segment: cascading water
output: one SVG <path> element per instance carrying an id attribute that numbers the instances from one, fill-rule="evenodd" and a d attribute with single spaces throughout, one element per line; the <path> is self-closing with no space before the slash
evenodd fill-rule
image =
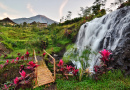
<path id="1" fill-rule="evenodd" d="M 119 9 L 117 10 L 100 18 L 97 18 L 93 20 L 82 25 L 79 31 L 77 39 L 75 46 L 77 48 L 78 54 L 77 59 L 80 56 L 85 48 L 88 47 L 92 50 L 90 51 L 99 52 L 101 50 L 106 49 L 111 51 L 115 50 L 120 41 L 124 35 L 123 33 L 125 32 L 125 28 L 130 25 L 130 7 L 125 7 L 121 9 Z M 99 56 L 99 54 L 95 55 L 96 54 L 90 54 L 89 57 L 89 59 L 87 63 L 89 64 L 89 67 L 93 72 L 93 68 L 95 64 L 96 65 L 100 63 Z M 80 62 L 78 61 L 74 61 L 74 60 L 72 57 L 71 59 L 75 65 L 76 64 L 79 69 L 81 66 Z M 71 50 L 69 50 L 63 55 L 66 56 L 70 54 L 70 53 L 74 52 L 72 48 Z"/>

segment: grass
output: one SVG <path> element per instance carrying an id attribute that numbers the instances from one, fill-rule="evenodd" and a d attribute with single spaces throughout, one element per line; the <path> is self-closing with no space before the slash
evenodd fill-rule
<path id="1" fill-rule="evenodd" d="M 0 64 L 3 64 L 7 61 L 0 60 Z"/>
<path id="2" fill-rule="evenodd" d="M 66 80 L 62 78 L 62 79 L 60 78 L 56 80 L 57 85 L 57 89 L 60 90 L 102 90 L 100 89 L 105 90 L 111 90 L 109 89 L 116 90 L 129 90 L 130 88 L 130 76 L 128 77 L 124 77 L 122 73 L 120 72 L 122 71 L 116 70 L 115 71 L 111 72 L 113 71 L 109 71 L 106 75 L 105 73 L 104 75 L 100 77 L 100 80 L 96 81 L 89 77 L 86 77 L 84 76 L 81 82 L 80 82 L 74 78 L 70 77 L 72 78 L 69 78 L 69 80 Z"/>

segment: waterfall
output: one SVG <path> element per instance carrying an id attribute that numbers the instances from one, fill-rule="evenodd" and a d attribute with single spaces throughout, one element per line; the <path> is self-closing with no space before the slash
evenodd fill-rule
<path id="1" fill-rule="evenodd" d="M 75 44 L 75 48 L 77 48 L 78 54 L 79 55 L 75 57 L 78 58 L 82 53 L 85 48 L 85 47 L 89 47 L 91 50 L 92 51 L 97 52 L 97 53 L 101 50 L 106 49 L 111 51 L 115 50 L 120 41 L 124 35 L 125 31 L 125 28 L 130 25 L 130 7 L 126 7 L 119 9 L 113 12 L 103 16 L 99 18 L 95 18 L 95 19 L 89 22 L 87 22 L 81 26 L 78 35 L 77 40 Z M 89 59 L 87 63 L 89 64 L 89 68 L 93 71 L 94 64 L 95 65 L 101 64 L 100 63 L 99 54 L 95 55 L 96 54 L 90 54 L 89 57 Z M 80 61 L 75 61 L 72 57 L 71 59 L 75 65 L 79 68 L 81 67 L 81 65 Z M 70 50 L 69 50 L 63 55 L 66 56 L 70 54 L 70 53 L 74 53 L 74 50 L 72 49 Z"/>

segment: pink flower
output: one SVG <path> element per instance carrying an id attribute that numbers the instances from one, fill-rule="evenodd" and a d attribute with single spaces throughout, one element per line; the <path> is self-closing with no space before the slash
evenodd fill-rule
<path id="1" fill-rule="evenodd" d="M 14 63 L 14 59 L 10 62 L 13 63 Z"/>
<path id="2" fill-rule="evenodd" d="M 28 65 L 27 69 L 31 69 L 30 65 L 29 67 Z"/>
<path id="3" fill-rule="evenodd" d="M 69 72 L 72 67 L 71 64 L 69 67 L 68 64 L 66 68 Z"/>
<path id="4" fill-rule="evenodd" d="M 60 70 L 62 73 L 64 70 L 64 68 L 61 67 Z"/>
<path id="5" fill-rule="evenodd" d="M 19 57 L 17 57 L 16 59 L 18 62 L 19 58 Z"/>
<path id="6" fill-rule="evenodd" d="M 24 65 L 21 65 L 20 68 L 21 70 L 20 71 L 24 70 Z"/>
<path id="7" fill-rule="evenodd" d="M 1 70 L 3 67 L 3 65 L 0 65 Z"/>
<path id="8" fill-rule="evenodd" d="M 8 90 L 9 87 L 6 86 L 8 85 L 4 84 L 4 89 Z"/>
<path id="9" fill-rule="evenodd" d="M 23 69 L 22 72 L 23 73 L 19 72 L 24 79 L 26 77 L 26 73 Z"/>
<path id="10" fill-rule="evenodd" d="M 14 84 L 18 84 L 19 80 L 17 76 L 14 80 Z"/>
<path id="11" fill-rule="evenodd" d="M 29 52 L 27 51 L 25 55 L 28 57 L 29 57 Z"/>
<path id="12" fill-rule="evenodd" d="M 21 56 L 21 59 L 24 60 L 24 56 Z"/>
<path id="13" fill-rule="evenodd" d="M 40 65 L 36 65 L 35 63 L 32 62 L 34 61 L 30 61 L 28 64 L 32 67 L 34 68 L 39 66 Z"/>
<path id="14" fill-rule="evenodd" d="M 72 72 L 74 76 L 76 76 L 79 70 L 80 69 L 73 69 L 73 72 Z"/>
<path id="15" fill-rule="evenodd" d="M 8 65 L 9 61 L 9 60 L 7 60 L 6 62 Z"/>
<path id="16" fill-rule="evenodd" d="M 58 64 L 59 67 L 63 66 L 63 62 L 64 63 L 62 59 L 61 59 Z"/>
<path id="17" fill-rule="evenodd" d="M 108 51 L 109 50 L 103 49 L 103 50 L 98 53 L 100 53 L 102 57 L 101 59 L 103 62 L 110 61 L 108 59 L 110 55 L 111 54 L 113 54 Z"/>
<path id="18" fill-rule="evenodd" d="M 46 54 L 47 53 L 43 53 L 43 58 Z"/>
<path id="19" fill-rule="evenodd" d="M 28 69 L 29 69 L 33 71 L 35 70 L 33 67 L 29 66 L 25 68 Z"/>

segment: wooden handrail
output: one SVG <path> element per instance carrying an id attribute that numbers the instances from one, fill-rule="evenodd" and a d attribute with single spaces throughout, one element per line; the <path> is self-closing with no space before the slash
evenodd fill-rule
<path id="1" fill-rule="evenodd" d="M 38 63 L 38 59 L 37 61 L 35 50 L 34 51 L 34 57 L 35 63 Z"/>
<path id="2" fill-rule="evenodd" d="M 56 63 L 54 58 L 48 53 L 44 50 L 42 51 L 44 52 L 51 57 L 54 63 L 54 69 L 53 67 L 54 71 L 54 80 L 56 80 Z"/>
<path id="3" fill-rule="evenodd" d="M 38 60 L 37 60 L 35 51 L 34 49 L 33 54 L 34 60 L 36 64 L 38 64 Z M 36 81 L 35 85 L 39 84 L 37 82 L 37 66 L 35 70 L 36 74 Z"/>

